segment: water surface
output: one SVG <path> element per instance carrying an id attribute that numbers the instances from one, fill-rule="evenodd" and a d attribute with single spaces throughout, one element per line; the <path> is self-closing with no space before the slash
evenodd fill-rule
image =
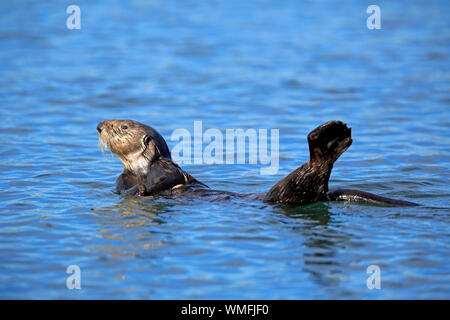
<path id="1" fill-rule="evenodd" d="M 76 1 L 82 12 L 82 29 L 67 30 L 65 10 L 70 1 L 2 1 L 0 10 L 0 298 L 51 299 L 206 299 L 384 299 L 449 298 L 449 278 L 450 78 L 448 1 L 378 1 L 382 14 L 382 30 L 366 29 L 366 4 L 357 1 L 230 1 Z M 185 170 L 213 188 L 245 193 L 267 191 L 273 184 L 308 159 L 306 135 L 319 124 L 337 118 L 352 127 L 354 143 L 335 165 L 330 182 L 330 187 L 354 188 L 423 204 L 415 208 L 389 207 L 328 202 L 288 209 L 248 200 L 208 201 L 201 199 L 124 199 L 113 192 L 115 180 L 123 168 L 116 157 L 100 154 L 95 126 L 99 121 L 116 118 L 135 119 L 157 128 L 172 149 L 177 142 L 169 140 L 175 128 L 193 129 L 194 121 L 201 121 L 205 129 L 272 128 L 280 129 L 280 169 L 276 175 L 260 175 L 260 165 L 182 165 Z M 82 273 L 82 290 L 66 289 L 67 266 L 78 265 Z M 381 290 L 369 290 L 366 285 L 368 265 L 381 267 Z"/>

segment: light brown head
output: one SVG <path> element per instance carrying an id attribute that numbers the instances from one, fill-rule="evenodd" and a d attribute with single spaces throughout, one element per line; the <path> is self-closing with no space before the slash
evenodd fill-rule
<path id="1" fill-rule="evenodd" d="M 100 122 L 97 127 L 100 143 L 105 146 L 121 160 L 125 168 L 137 174 L 142 174 L 146 172 L 150 164 L 162 157 L 167 159 L 171 159 L 170 152 L 164 139 L 156 130 L 148 126 L 133 120 L 110 120 Z"/>

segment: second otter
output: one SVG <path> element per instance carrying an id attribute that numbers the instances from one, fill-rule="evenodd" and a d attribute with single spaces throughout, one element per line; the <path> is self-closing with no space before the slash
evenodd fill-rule
<path id="1" fill-rule="evenodd" d="M 133 120 L 111 120 L 100 122 L 97 127 L 101 144 L 109 148 L 122 162 L 124 166 L 124 172 L 117 178 L 116 190 L 122 194 L 127 195 L 148 196 L 152 195 L 178 193 L 196 190 L 196 192 L 211 191 L 208 186 L 200 182 L 184 171 L 172 160 L 170 152 L 164 139 L 157 131 L 148 126 Z M 308 136 L 310 160 L 274 185 L 262 199 L 267 202 L 295 205 L 301 205 L 319 201 L 336 200 L 349 200 L 366 201 L 379 204 L 411 206 L 418 205 L 411 202 L 386 198 L 365 192 L 354 190 L 338 190 L 328 193 L 328 183 L 333 165 L 339 157 L 352 143 L 350 128 L 340 121 L 329 121 L 313 130 Z M 215 191 L 230 194 L 224 191 Z"/>

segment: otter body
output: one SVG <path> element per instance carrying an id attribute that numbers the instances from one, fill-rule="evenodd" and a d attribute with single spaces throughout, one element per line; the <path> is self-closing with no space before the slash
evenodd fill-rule
<path id="1" fill-rule="evenodd" d="M 185 172 L 183 170 L 170 160 L 162 158 L 152 163 L 148 168 L 148 172 L 143 175 L 137 174 L 127 169 L 118 177 L 116 184 L 116 190 L 120 193 L 125 193 L 131 195 L 153 195 L 178 186 L 195 185 L 205 187 L 207 186 L 201 183 Z"/>
<path id="2" fill-rule="evenodd" d="M 172 160 L 170 152 L 164 139 L 156 130 L 144 124 L 130 120 L 111 120 L 99 122 L 97 128 L 101 145 L 110 149 L 123 162 L 124 170 L 117 180 L 116 185 L 116 191 L 123 195 L 140 196 L 146 196 L 162 194 L 166 195 L 190 192 L 206 195 L 221 193 L 231 196 L 247 196 L 224 191 L 213 190 L 184 171 Z M 361 191 L 353 190 L 337 190 L 329 193 L 328 183 L 334 163 L 339 157 L 352 143 L 350 128 L 340 121 L 330 121 L 313 130 L 308 136 L 310 160 L 276 183 L 263 197 L 255 196 L 266 202 L 294 205 L 301 205 L 321 201 L 335 200 L 358 201 L 387 205 L 415 206 L 415 203 L 387 198 Z"/>
<path id="3" fill-rule="evenodd" d="M 118 178 L 116 182 L 116 191 L 125 195 L 137 195 L 142 196 L 155 195 L 174 188 L 188 185 L 194 187 L 209 188 L 197 180 L 187 173 L 182 170 L 177 164 L 172 161 L 170 152 L 165 141 L 157 131 L 150 127 L 135 121 L 129 120 L 111 120 L 100 122 L 97 127 L 101 143 L 117 155 L 124 165 L 124 170 Z"/>

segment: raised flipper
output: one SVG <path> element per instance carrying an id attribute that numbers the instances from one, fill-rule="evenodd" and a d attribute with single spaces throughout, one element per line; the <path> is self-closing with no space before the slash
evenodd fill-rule
<path id="1" fill-rule="evenodd" d="M 318 201 L 337 200 L 367 202 L 382 205 L 409 206 L 418 206 L 416 203 L 388 198 L 362 191 L 344 189 L 328 192 L 328 183 L 332 168 L 334 163 L 339 157 L 352 144 L 351 134 L 351 130 L 343 123 L 339 121 L 330 121 L 313 130 L 308 136 L 308 140 L 310 153 L 310 161 L 295 170 L 288 175 L 271 188 L 264 198 L 265 201 L 272 202 L 296 205 L 302 205 Z"/>
<path id="2" fill-rule="evenodd" d="M 351 134 L 351 129 L 340 121 L 329 121 L 313 130 L 308 136 L 308 140 L 310 153 L 310 160 L 306 163 L 292 172 L 273 186 L 265 196 L 264 200 L 270 202 L 299 205 L 328 200 L 328 182 L 334 163 L 339 157 L 352 143 Z"/>
<path id="3" fill-rule="evenodd" d="M 419 206 L 419 204 L 407 201 L 388 198 L 380 196 L 370 193 L 362 191 L 356 190 L 343 189 L 340 189 L 329 192 L 328 195 L 329 200 L 341 200 L 346 201 L 367 202 L 381 205 L 404 206 Z"/>
<path id="4" fill-rule="evenodd" d="M 349 148 L 352 143 L 351 134 L 351 128 L 348 128 L 347 125 L 340 121 L 330 121 L 319 126 L 308 134 L 308 139 L 310 155 L 310 162 L 320 163 L 330 161 L 334 163 L 340 156 L 344 152 Z"/>

